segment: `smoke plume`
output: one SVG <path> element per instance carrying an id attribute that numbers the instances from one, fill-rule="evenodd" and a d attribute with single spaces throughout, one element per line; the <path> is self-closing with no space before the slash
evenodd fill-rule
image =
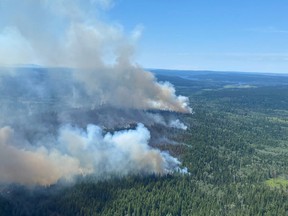
<path id="1" fill-rule="evenodd" d="M 103 12 L 113 6 L 112 0 L 93 0 L 89 1 L 71 0 L 0 0 L 0 66 L 0 104 L 0 183 L 9 183 L 50 185 L 62 179 L 71 180 L 74 176 L 91 174 L 101 177 L 109 175 L 124 175 L 141 173 L 148 174 L 154 173 L 163 174 L 181 170 L 179 161 L 167 153 L 149 147 L 150 133 L 142 123 L 133 129 L 122 130 L 130 127 L 130 123 L 140 122 L 149 125 L 150 119 L 165 126 L 187 129 L 185 125 L 178 120 L 166 121 L 161 117 L 150 116 L 144 111 L 151 110 L 163 110 L 186 113 L 191 113 L 188 97 L 177 96 L 174 86 L 167 82 L 158 82 L 155 76 L 134 63 L 134 46 L 141 33 L 138 28 L 128 34 L 121 25 L 103 18 Z M 107 127 L 113 132 L 106 132 Z M 115 132 L 117 127 L 123 129 Z"/>
<path id="2" fill-rule="evenodd" d="M 166 120 L 165 119 L 162 115 L 153 113 L 146 113 L 146 116 L 151 119 L 154 121 L 152 122 L 168 127 L 175 128 L 185 130 L 187 130 L 188 127 L 182 122 L 178 119 L 168 119 L 168 121 Z"/>
<path id="3" fill-rule="evenodd" d="M 23 184 L 34 184 L 49 185 L 56 182 L 60 179 L 70 180 L 74 175 L 82 175 L 93 174 L 97 176 L 101 176 L 117 174 L 122 176 L 133 173 L 152 174 L 150 173 L 163 174 L 177 170 L 180 163 L 177 159 L 164 152 L 151 148 L 148 144 L 150 137 L 149 131 L 140 123 L 135 130 L 118 131 L 113 134 L 107 133 L 103 135 L 103 131 L 98 127 L 94 125 L 87 125 L 87 131 L 67 125 L 62 127 L 59 131 L 59 135 L 54 144 L 49 147 L 45 144 L 41 143 L 40 147 L 35 147 L 35 145 L 27 144 L 28 141 L 18 140 L 14 134 L 14 130 L 8 127 L 4 127 L 0 129 L 0 160 L 1 164 L 0 169 L 0 183 L 7 183 L 11 182 Z M 17 142 L 21 142 L 26 142 L 25 148 L 22 143 L 22 147 L 17 146 Z"/>
<path id="4" fill-rule="evenodd" d="M 126 36 L 122 27 L 118 24 L 107 24 L 100 20 L 100 13 L 97 5 L 108 5 L 107 1 L 91 1 L 63 0 L 59 1 L 31 0 L 20 1 L 14 0 L 0 0 L 0 12 L 5 21 L 0 29 L 0 65 L 38 64 L 48 67 L 65 67 L 74 68 L 73 75 L 74 81 L 84 88 L 85 92 L 96 105 L 108 104 L 117 107 L 143 109 L 157 109 L 184 112 L 191 112 L 188 102 L 188 98 L 181 96 L 176 96 L 174 87 L 168 83 L 159 83 L 152 73 L 145 71 L 133 62 L 135 37 L 135 32 L 130 35 Z M 96 15 L 91 11 L 96 9 Z"/>

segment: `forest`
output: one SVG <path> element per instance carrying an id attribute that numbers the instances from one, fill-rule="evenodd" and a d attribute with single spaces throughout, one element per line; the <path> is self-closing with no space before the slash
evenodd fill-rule
<path id="1" fill-rule="evenodd" d="M 159 81 L 169 81 L 176 87 L 177 94 L 188 96 L 193 110 L 193 114 L 185 114 L 165 112 L 158 112 L 162 115 L 175 115 L 188 127 L 187 131 L 174 128 L 167 128 L 156 124 L 148 126 L 153 138 L 153 133 L 162 135 L 166 138 L 161 141 L 151 143 L 152 146 L 168 152 L 179 159 L 182 163 L 181 167 L 187 167 L 188 173 L 171 173 L 164 175 L 147 175 L 137 174 L 123 177 L 115 176 L 99 180 L 93 176 L 79 177 L 74 185 L 64 186 L 60 183 L 44 187 L 38 186 L 31 188 L 14 184 L 0 186 L 0 215 L 14 216 L 23 215 L 121 215 L 136 216 L 145 215 L 149 216 L 164 215 L 211 215 L 215 216 L 232 215 L 249 215 L 253 216 L 268 215 L 288 215 L 288 75 L 226 72 L 153 70 Z"/>

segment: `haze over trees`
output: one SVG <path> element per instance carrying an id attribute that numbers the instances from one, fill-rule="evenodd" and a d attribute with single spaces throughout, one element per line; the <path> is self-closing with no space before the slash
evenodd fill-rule
<path id="1" fill-rule="evenodd" d="M 163 151 L 167 151 L 182 162 L 182 167 L 187 167 L 189 174 L 174 173 L 160 176 L 135 174 L 121 178 L 115 177 L 100 180 L 92 176 L 80 177 L 74 185 L 62 187 L 61 183 L 47 187 L 37 187 L 32 189 L 17 185 L 1 186 L 0 215 L 173 215 L 286 215 L 288 210 L 287 177 L 287 150 L 288 118 L 287 114 L 288 106 L 288 77 L 284 76 L 255 74 L 194 72 L 182 72 L 187 78 L 176 76 L 170 71 L 165 71 L 166 76 L 159 71 L 157 77 L 161 80 L 168 80 L 174 84 L 179 93 L 189 97 L 193 105 L 194 114 L 173 114 L 188 126 L 187 130 L 166 127 L 158 124 L 147 126 L 151 132 L 152 139 L 150 145 Z M 165 118 L 171 114 L 162 111 L 161 115 Z"/>

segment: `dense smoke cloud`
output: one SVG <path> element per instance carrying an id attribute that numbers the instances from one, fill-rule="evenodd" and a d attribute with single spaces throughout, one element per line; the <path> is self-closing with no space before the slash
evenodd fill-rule
<path id="1" fill-rule="evenodd" d="M 165 126 L 186 129 L 185 125 L 177 119 L 166 120 L 162 117 L 155 114 L 147 114 L 145 110 L 162 110 L 191 113 L 188 98 L 176 95 L 175 89 L 169 82 L 158 82 L 154 75 L 133 63 L 134 45 L 141 33 L 142 28 L 138 27 L 128 36 L 119 24 L 101 21 L 101 10 L 106 10 L 114 4 L 109 0 L 82 1 L 78 0 L 0 0 L 0 66 L 0 104 L 0 183 L 9 183 L 50 185 L 62 179 L 70 180 L 77 175 L 93 175 L 103 177 L 108 175 L 149 174 L 153 173 L 162 174 L 181 170 L 179 161 L 167 153 L 149 147 L 150 133 L 143 124 L 138 124 L 135 129 L 123 130 L 138 122 L 148 125 L 152 122 Z M 108 128 L 111 132 L 118 128 L 123 129 L 113 133 L 104 132 Z"/>
<path id="2" fill-rule="evenodd" d="M 157 109 L 184 112 L 191 112 L 188 102 L 188 98 L 181 96 L 176 96 L 174 87 L 168 83 L 159 83 L 152 73 L 145 71 L 132 62 L 134 51 L 134 44 L 135 38 L 139 37 L 139 31 L 132 32 L 130 36 L 125 36 L 125 32 L 121 26 L 117 24 L 108 24 L 101 21 L 91 10 L 96 10 L 98 5 L 108 5 L 109 1 L 85 1 L 81 2 L 76 0 L 71 1 L 63 0 L 59 1 L 31 0 L 22 1 L 10 0 L 0 0 L 0 12 L 6 22 L 0 25 L 0 56 L 1 54 L 0 64 L 5 65 L 34 64 L 39 64 L 43 66 L 64 67 L 74 68 L 74 81 L 83 86 L 86 92 L 97 105 L 108 104 L 118 107 L 142 109 Z"/>
<path id="3" fill-rule="evenodd" d="M 26 143 L 26 146 L 22 143 L 22 147 L 17 146 L 17 142 L 24 142 L 22 140 L 18 140 L 14 133 L 13 129 L 6 127 L 0 128 L 0 183 L 7 183 L 11 182 L 23 184 L 34 184 L 49 185 L 56 182 L 60 179 L 70 180 L 73 175 L 82 175 L 93 174 L 97 176 L 102 176 L 116 174 L 122 176 L 133 173 L 152 174 L 150 173 L 162 174 L 172 172 L 178 169 L 179 161 L 168 154 L 152 148 L 148 145 L 150 134 L 148 130 L 140 123 L 135 130 L 118 131 L 113 134 L 109 133 L 103 135 L 103 131 L 98 127 L 94 125 L 88 125 L 86 131 L 70 126 L 64 126 L 60 129 L 58 137 L 54 144 L 47 148 L 43 143 L 38 147 Z"/>
<path id="4" fill-rule="evenodd" d="M 10 127 L 5 127 L 0 129 L 0 159 L 1 163 L 0 170 L 0 182 L 3 183 L 11 183 L 9 182 L 24 184 L 36 184 L 47 185 L 55 182 L 64 176 L 67 177 L 72 174 L 76 174 L 80 172 L 79 161 L 64 154 L 64 155 L 55 149 L 55 150 L 48 151 L 45 147 L 41 147 L 33 150 L 26 150 L 22 148 L 18 148 L 12 145 L 11 143 L 13 139 L 13 131 Z"/>

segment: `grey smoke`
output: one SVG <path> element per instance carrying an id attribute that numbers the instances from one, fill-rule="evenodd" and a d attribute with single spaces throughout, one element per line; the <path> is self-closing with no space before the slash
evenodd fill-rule
<path id="1" fill-rule="evenodd" d="M 0 128 L 0 153 L 1 157 L 0 176 L 0 183 L 6 183 L 35 184 L 47 185 L 55 182 L 63 176 L 67 178 L 72 174 L 75 174 L 80 172 L 79 162 L 73 158 L 69 157 L 68 155 L 62 154 L 59 151 L 52 149 L 49 152 L 44 146 L 31 150 L 33 149 L 28 150 L 14 146 L 13 145 L 13 136 L 14 130 L 8 127 Z"/>
<path id="2" fill-rule="evenodd" d="M 170 119 L 166 120 L 162 115 L 153 113 L 146 113 L 147 117 L 153 120 L 153 122 L 167 127 L 175 128 L 185 130 L 187 130 L 188 127 L 182 122 L 178 119 Z"/>
<path id="3" fill-rule="evenodd" d="M 135 31 L 131 33 L 131 36 L 126 36 L 122 27 L 118 24 L 108 24 L 102 21 L 96 16 L 91 14 L 90 7 L 92 11 L 97 6 L 89 1 L 82 2 L 75 0 L 71 1 L 63 0 L 59 1 L 55 0 L 48 1 L 42 0 L 30 0 L 22 1 L 12 0 L 8 1 L 4 0 L 0 0 L 0 13 L 6 18 L 7 23 L 0 25 L 0 65 L 38 64 L 48 67 L 65 67 L 74 68 L 73 81 L 84 88 L 85 92 L 96 105 L 108 104 L 117 107 L 143 109 L 157 109 L 191 113 L 188 98 L 183 96 L 176 96 L 174 87 L 168 82 L 158 82 L 153 74 L 144 70 L 133 62 L 135 37 Z M 107 1 L 95 1 L 98 3 Z"/>
<path id="4" fill-rule="evenodd" d="M 169 126 L 175 128 L 182 129 L 183 130 L 187 130 L 188 127 L 178 119 L 174 120 L 172 120 L 169 122 Z"/>
<path id="5" fill-rule="evenodd" d="M 129 36 L 119 24 L 100 21 L 101 10 L 107 10 L 113 3 L 109 0 L 80 1 L 76 0 L 0 0 L 0 11 L 2 19 L 0 23 L 0 94 L 0 183 L 40 184 L 45 185 L 53 184 L 62 179 L 71 180 L 76 175 L 89 175 L 104 176 L 108 174 L 124 175 L 141 173 L 148 174 L 154 173 L 163 174 L 175 171 L 186 172 L 179 168 L 180 162 L 166 152 L 149 147 L 150 131 L 141 123 L 134 129 L 122 130 L 112 133 L 105 132 L 103 128 L 127 127 L 139 121 L 149 125 L 152 121 L 167 126 L 185 129 L 185 125 L 179 120 L 167 120 L 160 116 L 146 114 L 145 110 L 164 110 L 191 113 L 188 97 L 177 96 L 174 86 L 167 82 L 158 82 L 155 76 L 134 63 L 134 46 L 141 32 L 141 28 L 134 30 Z"/>
<path id="6" fill-rule="evenodd" d="M 136 137 L 142 137 L 143 142 L 134 141 L 133 136 L 126 136 L 127 145 L 120 149 L 117 142 L 107 142 L 107 137 L 113 137 L 117 134 L 131 134 L 132 130 L 118 132 L 113 135 L 107 134 L 101 137 L 102 133 L 100 127 L 90 125 L 86 131 L 77 127 L 66 126 L 70 123 L 84 128 L 87 123 L 93 122 L 109 128 L 120 127 L 130 127 L 130 124 L 140 121 L 148 125 L 158 124 L 162 121 L 161 125 L 169 126 L 166 122 L 171 122 L 159 114 L 154 114 L 137 110 L 121 110 L 106 107 L 93 110 L 88 109 L 72 108 L 69 103 L 69 92 L 73 90 L 73 86 L 66 85 L 66 90 L 61 88 L 66 83 L 65 79 L 70 80 L 69 70 L 60 80 L 53 71 L 36 68 L 15 70 L 13 76 L 3 75 L 1 79 L 2 83 L 1 90 L 8 95 L 0 97 L 1 105 L 1 117 L 0 121 L 1 131 L 0 161 L 2 165 L 0 172 L 0 183 L 6 183 L 13 182 L 23 184 L 37 184 L 46 185 L 54 183 L 61 179 L 70 180 L 76 175 L 85 175 L 92 174 L 102 178 L 110 174 L 119 175 L 126 175 L 136 173 L 148 174 L 153 173 L 163 174 L 175 171 L 182 172 L 183 170 L 179 168 L 180 162 L 167 153 L 149 147 L 150 133 L 140 124 L 134 133 Z"/>
<path id="7" fill-rule="evenodd" d="M 39 148 L 32 145 L 26 145 L 26 148 L 17 146 L 16 142 L 23 142 L 23 140 L 17 140 L 14 130 L 9 127 L 4 127 L 0 129 L 0 160 L 1 164 L 0 169 L 0 183 L 10 183 L 50 185 L 61 179 L 71 180 L 74 175 L 84 175 L 93 174 L 96 176 L 102 176 L 110 174 L 118 174 L 122 175 L 142 173 L 150 174 L 152 173 L 163 174 L 181 170 L 179 167 L 180 162 L 175 158 L 164 152 L 151 148 L 148 144 L 150 137 L 149 131 L 140 123 L 135 130 L 118 131 L 113 134 L 109 133 L 103 134 L 103 132 L 98 126 L 92 125 L 88 125 L 86 130 L 81 129 L 67 125 L 62 127 L 59 131 L 59 135 L 54 144 L 49 147 L 44 147 L 48 144 L 41 144 Z"/>

